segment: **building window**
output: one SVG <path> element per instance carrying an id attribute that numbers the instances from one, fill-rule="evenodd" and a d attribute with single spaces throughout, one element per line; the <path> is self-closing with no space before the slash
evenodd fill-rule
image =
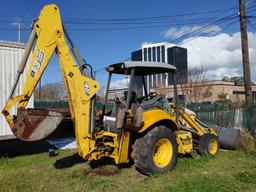
<path id="1" fill-rule="evenodd" d="M 162 84 L 166 85 L 166 79 L 167 73 L 163 73 L 165 74 L 162 74 Z"/>
<path id="2" fill-rule="evenodd" d="M 168 73 L 168 85 L 173 85 L 173 81 L 172 74 L 170 73 Z"/>
<path id="3" fill-rule="evenodd" d="M 153 47 L 152 51 L 153 49 L 153 61 L 156 61 L 156 47 Z"/>
<path id="4" fill-rule="evenodd" d="M 144 57 L 144 61 L 147 61 L 148 60 L 147 55 L 147 48 L 144 48 L 143 51 Z"/>
<path id="5" fill-rule="evenodd" d="M 256 91 L 252 91 L 252 99 L 253 103 L 255 103 L 256 105 Z"/>
<path id="6" fill-rule="evenodd" d="M 165 62 L 165 46 L 161 46 L 161 50 L 162 62 Z"/>
<path id="7" fill-rule="evenodd" d="M 149 89 L 152 88 L 152 75 L 148 75 L 149 83 Z"/>
<path id="8" fill-rule="evenodd" d="M 157 74 L 157 83 L 160 84 L 161 84 L 161 74 Z"/>
<path id="9" fill-rule="evenodd" d="M 157 49 L 157 62 L 160 62 L 160 46 L 158 46 Z"/>
<path id="10" fill-rule="evenodd" d="M 156 87 L 156 74 L 154 74 L 153 77 L 153 87 Z"/>
<path id="11" fill-rule="evenodd" d="M 148 61 L 151 61 L 151 48 L 148 48 Z"/>

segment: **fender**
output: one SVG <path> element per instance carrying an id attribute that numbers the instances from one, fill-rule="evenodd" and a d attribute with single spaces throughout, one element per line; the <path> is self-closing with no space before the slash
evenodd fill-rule
<path id="1" fill-rule="evenodd" d="M 164 111 L 160 109 L 155 109 L 153 110 L 145 111 L 142 116 L 142 126 L 138 131 L 138 133 L 141 133 L 148 129 L 150 127 L 158 122 L 163 121 L 169 121 L 171 125 L 172 124 L 174 123 L 176 126 L 177 129 L 178 127 L 175 117 L 171 116 Z"/>

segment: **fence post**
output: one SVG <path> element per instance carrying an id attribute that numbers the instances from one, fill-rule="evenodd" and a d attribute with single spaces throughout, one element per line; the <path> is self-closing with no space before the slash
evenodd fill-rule
<path id="1" fill-rule="evenodd" d="M 235 111 L 234 127 L 241 128 L 244 126 L 242 125 L 243 119 L 243 114 L 241 108 L 239 107 L 240 108 L 236 108 Z"/>

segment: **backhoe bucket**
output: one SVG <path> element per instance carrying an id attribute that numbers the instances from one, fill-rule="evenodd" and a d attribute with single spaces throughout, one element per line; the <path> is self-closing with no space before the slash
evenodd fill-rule
<path id="1" fill-rule="evenodd" d="M 29 141 L 34 141 L 42 139 L 46 137 L 53 132 L 64 118 L 65 117 L 69 116 L 69 110 L 67 109 L 34 109 L 30 108 L 32 109 L 27 109 L 18 111 L 17 119 L 13 121 L 15 122 L 15 123 L 13 127 L 11 128 L 15 136 L 22 140 Z"/>

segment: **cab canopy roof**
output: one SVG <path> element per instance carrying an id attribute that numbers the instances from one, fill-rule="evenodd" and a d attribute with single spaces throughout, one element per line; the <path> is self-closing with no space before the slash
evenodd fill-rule
<path id="1" fill-rule="evenodd" d="M 109 66 L 106 70 L 109 72 L 113 73 L 130 75 L 131 73 L 131 69 L 135 69 L 135 75 L 146 75 L 155 74 L 172 72 L 176 71 L 176 67 L 172 65 L 166 63 L 158 62 L 152 62 L 134 61 L 127 61 L 119 63 L 109 65 Z"/>

